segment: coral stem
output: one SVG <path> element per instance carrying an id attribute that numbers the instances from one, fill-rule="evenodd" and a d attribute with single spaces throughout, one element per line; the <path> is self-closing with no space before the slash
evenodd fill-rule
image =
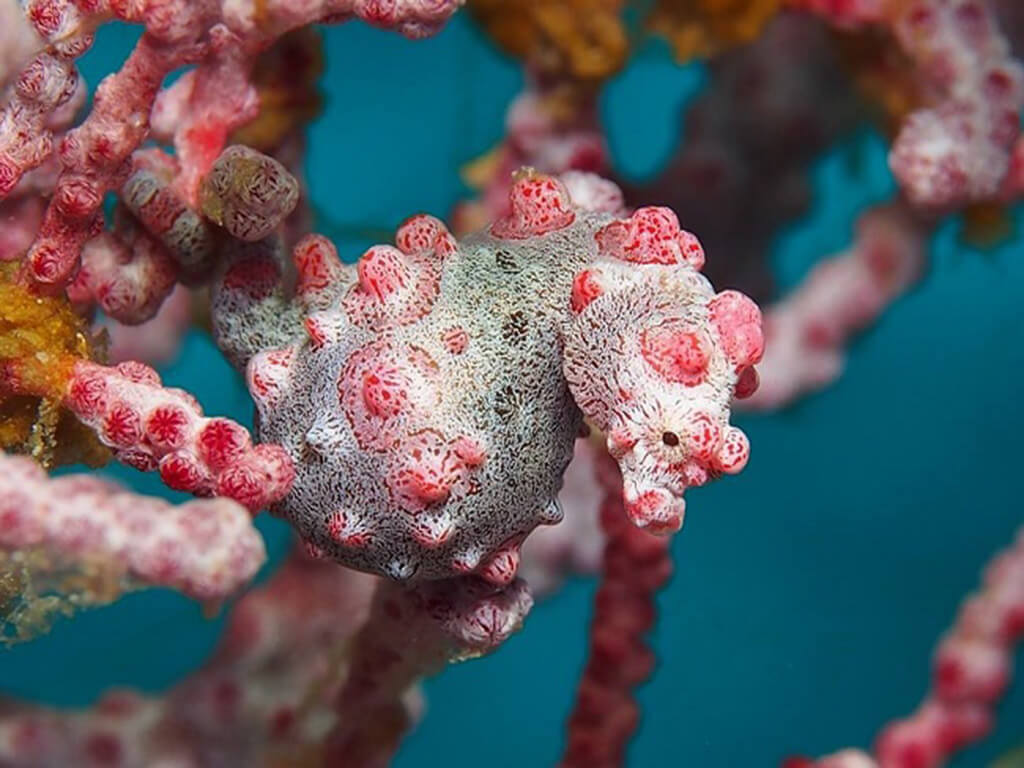
<path id="1" fill-rule="evenodd" d="M 995 556 L 986 568 L 981 589 L 964 601 L 954 624 L 941 640 L 933 656 L 931 689 L 914 713 L 905 718 L 892 721 L 883 728 L 876 742 L 874 758 L 858 750 L 846 750 L 814 761 L 803 758 L 791 758 L 783 768 L 941 768 L 958 752 L 986 736 L 991 728 L 995 705 L 1009 685 L 1014 648 L 1024 635 L 1024 532 L 1022 528 L 1012 546 Z"/>
<path id="2" fill-rule="evenodd" d="M 622 498 L 622 478 L 615 462 L 607 453 L 598 458 L 599 476 L 605 495 L 601 510 L 601 523 L 608 540 L 604 552 L 604 568 L 592 618 L 590 657 L 578 689 L 576 703 L 568 723 L 568 744 L 561 763 L 562 768 L 611 768 L 625 764 L 625 748 L 637 724 L 639 712 L 631 691 L 649 676 L 655 659 L 643 638 L 655 619 L 655 595 L 669 578 L 672 567 L 669 551 L 669 539 L 654 536 L 632 525 L 625 513 Z"/>

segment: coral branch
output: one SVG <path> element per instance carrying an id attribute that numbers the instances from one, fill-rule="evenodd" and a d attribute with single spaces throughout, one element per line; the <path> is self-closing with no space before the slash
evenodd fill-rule
<path id="1" fill-rule="evenodd" d="M 80 7 L 96 3 L 74 3 L 69 0 L 28 0 L 24 5 L 23 21 L 4 23 L 5 33 L 17 38 L 9 51 L 0 46 L 11 65 L 28 56 L 35 55 L 20 71 L 6 103 L 0 102 L 0 202 L 11 193 L 25 173 L 45 162 L 52 152 L 54 140 L 50 118 L 54 112 L 71 98 L 78 86 L 78 74 L 73 62 L 91 46 L 93 30 L 100 15 L 84 12 Z M 0 83 L 8 79 L 12 71 L 0 71 Z"/>
<path id="2" fill-rule="evenodd" d="M 74 281 L 67 289 L 67 296 L 84 311 L 95 302 L 107 316 L 122 323 L 136 325 L 151 319 L 175 286 L 179 269 L 164 246 L 135 223 L 125 212 L 121 211 L 112 230 L 105 231 L 88 241 L 83 248 L 81 267 Z"/>
<path id="3" fill-rule="evenodd" d="M 910 0 L 906 2 L 886 2 L 882 0 L 855 0 L 839 2 L 828 0 L 797 0 L 790 4 L 819 13 L 840 26 L 874 25 L 890 32 L 912 65 L 913 91 L 918 103 L 904 121 L 890 151 L 889 164 L 911 204 L 941 213 L 995 198 L 1009 170 L 1013 145 L 1020 134 L 1020 113 L 1024 105 L 1024 67 L 1013 58 L 1011 47 L 989 0 Z"/>
<path id="4" fill-rule="evenodd" d="M 185 766 L 238 765 L 270 766 L 307 760 L 314 765 L 384 766 L 398 739 L 417 716 L 408 693 L 421 675 L 437 671 L 445 662 L 492 651 L 520 626 L 533 601 L 521 581 L 500 590 L 473 578 L 427 584 L 411 590 L 295 553 L 267 585 L 247 594 L 235 608 L 220 648 L 204 667 L 161 699 L 146 699 L 127 691 L 111 691 L 92 711 L 66 714 L 12 705 L 0 719 L 0 762 L 47 767 L 77 764 L 97 753 L 116 754 L 122 765 L 150 765 L 166 760 Z"/>
<path id="5" fill-rule="evenodd" d="M 0 560 L 10 579 L 21 572 L 24 590 L 34 590 L 33 600 L 59 601 L 49 593 L 75 590 L 74 604 L 108 601 L 126 587 L 167 586 L 204 601 L 225 598 L 249 580 L 265 560 L 264 545 L 244 508 L 227 499 L 195 501 L 176 507 L 160 499 L 139 496 L 93 476 L 73 475 L 51 479 L 30 459 L 0 455 Z M 13 624 L 17 635 L 34 610 L 27 600 L 5 595 L 5 621 Z"/>
<path id="6" fill-rule="evenodd" d="M 653 624 L 655 613 L 654 595 L 669 578 L 672 568 L 667 539 L 656 537 L 631 525 L 622 502 L 622 478 L 614 461 L 608 455 L 597 458 L 598 475 L 605 497 L 600 512 L 602 528 L 607 538 L 601 581 L 595 600 L 595 608 L 591 623 L 591 652 L 579 686 L 575 707 L 569 719 L 567 748 L 561 763 L 562 768 L 616 768 L 625 764 L 625 749 L 637 724 L 639 713 L 631 691 L 650 675 L 654 658 L 642 639 Z"/>
<path id="7" fill-rule="evenodd" d="M 224 4 L 223 8 L 213 0 L 170 0 L 160 4 L 111 4 L 123 19 L 146 23 L 146 31 L 120 71 L 104 80 L 97 89 L 92 110 L 84 123 L 63 137 L 58 151 L 62 170 L 38 236 L 28 252 L 23 277 L 41 291 L 58 292 L 75 276 L 82 247 L 101 224 L 99 215 L 104 195 L 120 186 L 130 173 L 129 157 L 149 134 L 151 115 L 162 80 L 174 69 L 199 62 L 200 68 L 167 91 L 157 111 L 158 125 L 174 123 L 174 137 L 183 165 L 178 187 L 186 202 L 193 202 L 200 178 L 221 150 L 229 132 L 256 115 L 256 96 L 247 79 L 253 56 L 289 30 L 322 20 L 340 20 L 354 14 L 378 26 L 393 27 L 412 37 L 435 32 L 459 5 L 458 0 L 414 0 L 385 4 L 372 0 L 325 0 L 297 5 L 280 1 Z M 78 32 L 41 53 L 22 73 L 16 98 L 0 113 L 0 199 L 11 191 L 25 171 L 43 162 L 51 152 L 52 136 L 42 128 L 47 115 L 74 92 L 75 74 L 70 62 L 87 48 L 91 38 Z M 39 0 L 26 9 L 37 27 L 45 22 L 51 35 L 70 26 L 84 27 L 74 7 L 61 0 Z M 106 4 L 98 1 L 88 4 L 97 15 Z"/>
<path id="8" fill-rule="evenodd" d="M 0 93 L 6 87 L 13 76 L 20 72 L 25 63 L 43 47 L 43 41 L 38 37 L 27 16 L 23 13 L 19 3 L 10 0 L 0 4 Z"/>
<path id="9" fill-rule="evenodd" d="M 50 115 L 60 106 L 68 101 L 77 88 L 78 78 L 76 70 L 64 57 L 48 52 L 38 55 L 21 73 L 7 102 L 0 112 L 0 200 L 8 196 L 18 184 L 25 173 L 45 162 L 53 149 L 53 137 L 47 125 Z"/>
<path id="10" fill-rule="evenodd" d="M 114 322 L 104 322 L 103 326 L 109 338 L 107 355 L 110 362 L 140 361 L 152 366 L 162 365 L 172 362 L 179 353 L 183 338 L 191 325 L 192 315 L 190 291 L 179 285 L 166 300 L 152 319 L 138 326 L 127 326 Z"/>
<path id="11" fill-rule="evenodd" d="M 874 209 L 863 215 L 857 226 L 857 238 L 851 249 L 816 266 L 800 286 L 778 304 L 768 310 L 765 317 L 765 355 L 758 368 L 760 385 L 756 392 L 736 404 L 737 408 L 772 409 L 788 404 L 802 394 L 823 388 L 841 375 L 844 358 L 844 348 L 852 334 L 871 323 L 919 278 L 924 264 L 928 226 L 902 204 L 896 203 Z"/>
<path id="12" fill-rule="evenodd" d="M 1012 58 L 1009 47 L 988 4 L 979 0 L 923 0 L 910 4 L 893 19 L 894 34 L 913 59 L 919 72 L 935 95 L 934 106 L 911 113 L 889 153 L 891 168 L 913 204 L 943 210 L 994 197 L 1007 173 L 1012 148 L 1019 135 L 1019 114 L 1024 105 L 1024 67 Z"/>
<path id="13" fill-rule="evenodd" d="M 211 32 L 211 51 L 201 64 L 162 92 L 154 105 L 152 117 L 154 134 L 159 138 L 172 140 L 180 170 L 175 182 L 175 191 L 192 208 L 197 206 L 199 184 L 223 148 L 230 132 L 257 117 L 260 107 L 258 97 L 249 77 L 253 65 L 252 54 L 245 50 L 239 38 L 224 27 L 215 27 Z"/>
<path id="14" fill-rule="evenodd" d="M 268 444 L 252 445 L 248 430 L 229 419 L 204 417 L 196 400 L 182 390 L 164 388 L 154 370 L 141 363 L 125 362 L 111 369 L 88 361 L 75 364 L 64 402 L 81 420 L 93 429 L 119 460 L 144 471 L 159 469 L 161 477 L 169 487 L 202 495 L 217 495 L 234 499 L 255 513 L 287 494 L 294 475 L 291 461 L 279 446 Z"/>
<path id="15" fill-rule="evenodd" d="M 133 156 L 133 171 L 120 190 L 121 202 L 147 232 L 164 246 L 176 265 L 181 282 L 192 284 L 206 280 L 212 271 L 217 250 L 213 225 L 205 220 L 174 191 L 173 185 L 180 169 L 174 158 L 159 151 L 139 150 Z"/>
<path id="16" fill-rule="evenodd" d="M 45 201 L 34 195 L 0 201 L 0 214 L 3 218 L 4 225 L 0 230 L 0 262 L 16 262 L 24 256 L 33 241 L 45 210 Z"/>
<path id="17" fill-rule="evenodd" d="M 0 703 L 0 764 L 22 768 L 63 768 L 70 765 L 173 766 L 196 768 L 227 765 L 266 768 L 284 765 L 317 765 L 325 734 L 334 724 L 332 704 L 345 675 L 346 645 L 366 620 L 377 579 L 326 563 L 316 563 L 295 552 L 267 583 L 249 592 L 234 606 L 221 646 L 204 666 L 161 698 L 149 698 L 128 690 L 110 690 L 90 711 L 60 712 L 12 702 Z M 410 720 L 416 713 L 403 711 Z"/>
<path id="18" fill-rule="evenodd" d="M 1014 646 L 1024 635 L 1024 533 L 1022 529 L 1011 547 L 996 556 L 986 568 L 982 588 L 963 603 L 955 623 L 942 639 L 935 652 L 932 667 L 932 689 L 915 712 L 907 718 L 890 723 L 881 731 L 875 746 L 875 759 L 853 749 L 816 761 L 796 759 L 787 763 L 787 768 L 917 768 L 940 768 L 957 752 L 985 736 L 990 730 L 995 704 L 1009 684 Z"/>
<path id="19" fill-rule="evenodd" d="M 46 290 L 62 289 L 77 272 L 81 248 L 102 223 L 99 216 L 104 194 L 121 186 L 127 175 L 126 161 L 148 134 L 150 109 L 164 77 L 174 69 L 196 60 L 201 53 L 201 47 L 189 46 L 167 48 L 147 34 L 143 36 L 121 70 L 103 81 L 97 89 L 90 115 L 83 124 L 66 135 L 59 149 L 62 172 L 37 238 L 26 257 L 25 277 Z"/>
<path id="20" fill-rule="evenodd" d="M 520 627 L 533 602 L 528 589 L 520 579 L 500 589 L 472 576 L 426 583 L 410 589 L 392 582 L 382 583 L 375 596 L 369 619 L 354 642 L 348 678 L 337 699 L 338 725 L 327 741 L 327 764 L 374 768 L 387 766 L 407 723 L 394 716 L 402 696 L 420 677 L 437 672 L 445 662 L 475 657 L 491 652 Z"/>

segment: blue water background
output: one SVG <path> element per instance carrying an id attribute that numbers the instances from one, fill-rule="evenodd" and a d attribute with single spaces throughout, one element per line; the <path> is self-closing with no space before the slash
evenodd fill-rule
<path id="1" fill-rule="evenodd" d="M 628 765 L 757 768 L 796 751 L 816 755 L 848 745 L 867 745 L 883 722 L 912 711 L 927 687 L 929 653 L 990 554 L 1007 544 L 1021 520 L 1021 471 L 1024 250 L 1020 239 L 985 254 L 960 245 L 953 222 L 937 233 L 928 277 L 852 347 L 846 374 L 838 384 L 781 414 L 738 417 L 754 447 L 746 472 L 691 494 L 686 528 L 674 541 L 675 577 L 660 598 L 660 620 L 651 640 L 661 660 L 654 679 L 639 692 L 644 715 Z M 335 233 L 366 227 L 392 228 L 411 212 L 426 211 L 443 217 L 466 192 L 456 170 L 500 139 L 504 109 L 522 82 L 516 66 L 496 54 L 463 17 L 435 39 L 414 43 L 355 23 L 328 30 L 327 111 L 312 129 L 308 166 L 314 199 Z M 584 654 L 593 580 L 578 580 L 534 609 L 522 632 L 491 657 L 456 666 L 426 685 L 429 713 L 400 753 L 397 768 L 539 767 L 555 764 Z M 130 685 L 158 693 L 200 664 L 216 642 L 223 620 L 203 620 L 198 606 L 174 594 L 148 591 L 59 623 L 50 635 L 0 655 L 3 692 L 63 706 L 86 706 L 109 685 Z M 815 170 L 816 200 L 812 213 L 780 237 L 773 252 L 780 282 L 792 286 L 818 258 L 844 248 L 859 210 L 892 194 L 882 140 L 865 134 L 832 151 Z M 677 69 L 662 46 L 651 43 L 608 89 L 602 111 L 620 167 L 636 177 L 654 172 L 678 139 L 677 113 L 703 80 L 699 68 Z M 249 422 L 251 407 L 239 380 L 200 333 L 189 336 L 182 359 L 165 370 L 166 381 L 193 390 L 208 411 Z M 1017 685 L 1003 703 L 994 736 L 956 761 L 957 768 L 985 767 L 1000 751 L 1024 742 L 1024 685 Z M 92 85 L 122 61 L 134 38 L 131 29 L 105 28 L 82 68 Z M 287 528 L 275 520 L 260 521 L 274 562 L 287 550 Z M 139 490 L 170 496 L 155 479 L 127 469 L 110 472 Z M 369 243 L 347 235 L 337 242 L 346 260 L 355 260 Z"/>

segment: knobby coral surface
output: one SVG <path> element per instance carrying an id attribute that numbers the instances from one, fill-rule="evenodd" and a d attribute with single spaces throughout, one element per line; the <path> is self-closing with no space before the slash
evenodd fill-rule
<path id="1" fill-rule="evenodd" d="M 3 614 L 4 640 L 24 639 L 45 626 L 50 615 L 72 607 L 110 601 L 124 589 L 142 585 L 168 586 L 203 601 L 224 598 L 249 581 L 263 562 L 265 554 L 262 538 L 252 525 L 249 513 L 227 498 L 195 501 L 175 507 L 162 500 L 137 495 L 90 475 L 68 475 L 50 480 L 36 463 L 27 458 L 0 456 L 0 565 L 14 590 L 5 589 Z"/>
<path id="2" fill-rule="evenodd" d="M 110 689 L 90 710 L 63 712 L 7 700 L 0 703 L 0 762 L 7 766 L 58 768 L 71 765 L 178 766 L 185 768 L 236 765 L 271 767 L 317 765 L 325 736 L 334 724 L 333 702 L 349 665 L 348 643 L 367 619 L 377 580 L 364 574 L 313 561 L 296 550 L 266 584 L 249 592 L 234 606 L 223 639 L 209 662 L 160 698 L 125 689 Z M 407 716 L 414 719 L 417 709 L 415 697 L 406 697 Z"/>

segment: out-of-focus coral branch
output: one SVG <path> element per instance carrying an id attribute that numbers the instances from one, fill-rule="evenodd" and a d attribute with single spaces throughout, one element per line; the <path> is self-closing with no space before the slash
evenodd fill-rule
<path id="1" fill-rule="evenodd" d="M 946 210 L 995 196 L 1009 168 L 1011 151 L 1020 131 L 1019 114 L 1024 105 L 1024 67 L 1011 57 L 1010 49 L 989 6 L 981 0 L 929 0 L 910 4 L 893 18 L 893 32 L 913 60 L 930 96 L 926 106 L 910 115 L 892 146 L 889 164 L 913 204 L 934 209 Z"/>
<path id="2" fill-rule="evenodd" d="M 328 563 L 312 561 L 296 551 L 265 585 L 250 591 L 234 606 L 221 646 L 204 666 L 161 698 L 149 698 L 127 690 L 111 690 L 89 711 L 65 713 L 12 702 L 0 703 L 0 763 L 13 768 L 64 768 L 71 765 L 112 764 L 127 766 L 174 765 L 182 768 L 322 766 L 323 740 L 336 721 L 332 704 L 347 673 L 350 640 L 366 620 L 378 579 Z M 414 711 L 402 710 L 407 720 L 416 717 Z"/>
<path id="3" fill-rule="evenodd" d="M 128 326 L 115 322 L 103 322 L 102 327 L 108 335 L 107 357 L 112 364 L 133 360 L 156 366 L 172 362 L 177 356 L 184 336 L 190 326 L 192 318 L 192 298 L 189 290 L 179 285 L 174 290 L 153 318 L 139 326 Z"/>
<path id="4" fill-rule="evenodd" d="M 0 230 L 0 262 L 13 262 L 19 260 L 27 251 L 31 244 L 41 222 L 45 207 L 45 201 L 39 196 L 31 195 L 0 201 L 0 221 L 4 222 Z"/>
<path id="5" fill-rule="evenodd" d="M 102 232 L 84 244 L 81 266 L 75 279 L 67 288 L 67 295 L 84 315 L 94 303 L 109 317 L 121 323 L 136 325 L 152 318 L 175 286 L 178 275 L 177 265 L 163 244 L 149 234 L 124 209 L 118 209 L 113 229 Z"/>
<path id="6" fill-rule="evenodd" d="M 426 584 L 410 589 L 306 556 L 297 550 L 265 586 L 253 590 L 235 605 L 224 639 L 211 660 L 162 699 L 147 699 L 128 691 L 110 691 L 90 712 L 62 713 L 10 703 L 0 709 L 0 762 L 10 766 L 61 767 L 112 754 L 123 765 L 154 765 L 163 759 L 188 768 L 223 766 L 342 765 L 364 768 L 387 765 L 398 741 L 418 716 L 414 686 L 421 675 L 435 673 L 445 662 L 476 656 L 493 650 L 520 626 L 533 601 L 520 580 L 500 590 L 471 577 Z"/>
<path id="7" fill-rule="evenodd" d="M 739 3 L 716 0 L 659 0 L 646 22 L 652 31 L 665 37 L 670 43 L 678 60 L 687 61 L 692 58 L 710 56 L 730 47 L 753 41 L 760 35 L 766 25 L 778 11 L 784 0 L 749 0 Z"/>
<path id="8" fill-rule="evenodd" d="M 71 475 L 48 480 L 43 470 L 31 459 L 0 455 L 0 569 L 4 570 L 3 641 L 22 640 L 46 628 L 47 620 L 60 610 L 113 600 L 123 589 L 144 586 L 168 586 L 200 600 L 222 599 L 235 591 L 253 576 L 265 559 L 263 542 L 243 507 L 227 499 L 195 501 L 176 507 L 160 499 L 139 496 L 93 476 Z"/>
<path id="9" fill-rule="evenodd" d="M 497 648 L 508 636 L 519 629 L 533 602 L 527 587 L 520 579 L 499 588 L 473 576 L 430 582 L 411 588 L 391 582 L 382 583 L 376 594 L 368 621 L 355 639 L 351 657 L 349 675 L 336 700 L 337 725 L 327 740 L 327 765 L 350 765 L 362 768 L 383 768 L 390 764 L 391 757 L 409 723 L 402 716 L 402 696 L 420 677 L 437 672 L 445 662 L 481 656 Z"/>
<path id="10" fill-rule="evenodd" d="M 751 396 L 736 403 L 739 409 L 774 409 L 788 404 L 802 394 L 820 389 L 835 380 L 842 372 L 846 345 L 851 335 L 869 325 L 919 278 L 924 267 L 926 242 L 930 227 L 904 203 L 898 202 L 870 210 L 858 222 L 856 240 L 848 251 L 816 265 L 800 285 L 765 313 L 765 355 L 758 367 L 760 386 Z"/>
<path id="11" fill-rule="evenodd" d="M 672 568 L 667 539 L 653 536 L 631 524 L 622 503 L 622 478 L 611 456 L 600 455 L 595 463 L 604 500 L 600 510 L 601 526 L 606 537 L 601 580 L 591 621 L 591 642 L 590 655 L 578 689 L 576 703 L 568 723 L 567 747 L 560 765 L 564 768 L 616 768 L 625 764 L 625 750 L 639 719 L 639 710 L 633 698 L 633 689 L 648 678 L 653 666 L 653 655 L 646 645 L 643 637 L 653 624 L 656 611 L 654 596 L 669 578 Z"/>
<path id="12" fill-rule="evenodd" d="M 0 108 L 0 201 L 13 191 L 24 174 L 47 160 L 53 150 L 54 138 L 49 121 L 52 114 L 72 97 L 78 85 L 78 74 L 73 62 L 92 45 L 92 31 L 99 19 L 83 12 L 70 0 L 31 0 L 24 4 L 23 19 L 28 22 L 28 27 L 12 22 L 9 28 L 11 34 L 17 34 L 22 46 L 14 46 L 11 50 L 22 55 L 32 47 L 38 48 L 41 42 L 46 46 L 22 68 Z"/>
<path id="13" fill-rule="evenodd" d="M 933 657 L 931 690 L 914 713 L 907 718 L 890 723 L 881 732 L 876 743 L 874 759 L 857 750 L 849 750 L 815 761 L 798 758 L 787 761 L 786 768 L 940 768 L 957 752 L 985 736 L 991 728 L 994 707 L 1009 683 L 1014 647 L 1024 636 L 1024 531 L 1020 531 L 1012 546 L 996 556 L 986 568 L 981 589 L 964 601 L 954 624 L 941 640 Z"/>
<path id="14" fill-rule="evenodd" d="M 709 86 L 688 104 L 682 119 L 683 140 L 663 169 L 650 182 L 622 184 L 628 205 L 662 204 L 674 209 L 682 221 L 699 223 L 699 237 L 710 255 L 705 271 L 715 284 L 741 289 L 759 300 L 768 299 L 773 289 L 768 248 L 781 229 L 808 211 L 812 200 L 811 167 L 828 146 L 855 127 L 858 117 L 856 101 L 823 24 L 798 14 L 784 13 L 773 19 L 755 42 L 722 54 L 708 62 Z"/>
<path id="15" fill-rule="evenodd" d="M 529 0 L 509 3 L 504 0 L 472 0 L 468 7 L 494 41 L 506 52 L 523 60 L 534 74 L 544 80 L 578 84 L 600 82 L 617 72 L 624 64 L 628 51 L 627 32 L 621 16 L 626 0 Z"/>
<path id="16" fill-rule="evenodd" d="M 909 201 L 917 207 L 944 212 L 995 198 L 1010 168 L 1012 149 L 1020 133 L 1020 112 L 1024 105 L 1024 67 L 1013 58 L 1011 47 L 1001 28 L 992 3 L 985 0 L 911 0 L 905 3 L 886 0 L 860 0 L 838 3 L 801 0 L 793 4 L 821 14 L 841 26 L 875 25 L 892 36 L 907 56 L 918 102 L 903 122 L 890 151 L 890 165 Z"/>
<path id="17" fill-rule="evenodd" d="M 26 61 L 34 55 L 43 45 L 17 0 L 4 0 L 0 5 L 0 94 L 15 74 L 20 72 Z M 0 107 L 5 102 L 4 96 L 0 95 Z"/>

